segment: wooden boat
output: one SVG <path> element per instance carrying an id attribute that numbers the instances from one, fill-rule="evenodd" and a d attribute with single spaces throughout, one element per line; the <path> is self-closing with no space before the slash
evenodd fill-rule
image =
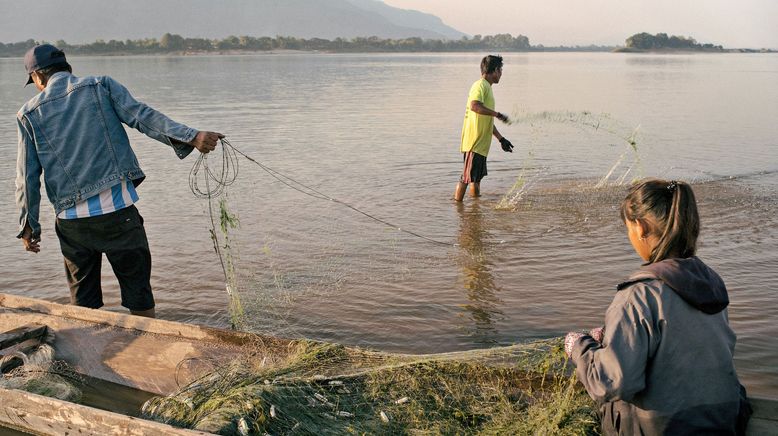
<path id="1" fill-rule="evenodd" d="M 182 364 L 188 362 L 208 361 L 217 364 L 221 361 L 227 362 L 244 352 L 242 347 L 258 340 L 256 335 L 146 318 L 47 302 L 39 300 L 0 293 L 0 333 L 31 326 L 45 326 L 54 332 L 56 358 L 65 361 L 79 373 L 105 383 L 103 387 L 112 391 L 98 400 L 96 406 L 105 409 L 121 409 L 122 397 L 136 397 L 147 398 L 153 395 L 167 395 L 213 367 Z M 20 391 L 0 389 L 0 426 L 34 434 L 59 435 L 71 433 L 100 435 L 113 434 L 141 435 L 150 434 L 188 435 L 206 433 L 183 430 L 123 414 L 49 398 Z M 265 341 L 280 341 L 272 338 L 261 338 Z"/>
<path id="2" fill-rule="evenodd" d="M 48 302 L 41 300 L 0 293 L 0 333 L 17 330 L 17 343 L 23 344 L 38 333 L 34 326 L 44 326 L 54 332 L 56 357 L 65 361 L 81 374 L 102 382 L 110 394 L 106 394 L 92 407 L 49 398 L 17 390 L 0 389 L 0 435 L 4 428 L 39 435 L 88 434 L 157 435 L 202 435 L 207 433 L 179 429 L 133 416 L 133 410 L 122 410 L 123 396 L 134 395 L 136 403 L 139 391 L 147 398 L 153 395 L 168 395 L 213 368 L 196 362 L 225 363 L 243 354 L 257 342 L 280 350 L 292 341 L 252 334 L 139 317 Z M 749 435 L 778 434 L 778 401 L 753 398 L 752 402 L 755 412 L 749 425 Z M 0 349 L 4 348 L 1 334 Z"/>

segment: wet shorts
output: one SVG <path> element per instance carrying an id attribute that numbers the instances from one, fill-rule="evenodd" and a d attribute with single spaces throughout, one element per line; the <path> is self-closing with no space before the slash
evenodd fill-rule
<path id="1" fill-rule="evenodd" d="M 58 235 L 63 256 L 72 304 L 92 308 L 99 308 L 103 306 L 102 292 L 100 277 L 102 257 L 104 252 L 120 284 L 122 306 L 134 311 L 142 311 L 154 308 L 154 300 L 150 284 L 151 264 L 151 257 L 142 217 L 134 205 L 108 214 L 92 217 L 73 219 L 57 219 L 55 228 Z"/>
<path id="2" fill-rule="evenodd" d="M 461 182 L 466 184 L 471 183 L 480 183 L 481 179 L 487 175 L 487 168 L 486 157 L 474 152 L 463 153 L 464 167 L 463 173 L 461 177 Z"/>

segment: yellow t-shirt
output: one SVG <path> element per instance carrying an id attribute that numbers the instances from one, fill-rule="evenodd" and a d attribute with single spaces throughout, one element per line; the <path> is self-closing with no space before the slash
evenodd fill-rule
<path id="1" fill-rule="evenodd" d="M 494 120 L 493 116 L 480 115 L 470 110 L 470 103 L 474 100 L 480 101 L 486 107 L 492 110 L 495 108 L 495 101 L 490 83 L 484 79 L 480 79 L 473 84 L 470 89 L 466 107 L 466 111 L 462 131 L 462 138 L 460 151 L 465 152 L 472 151 L 483 156 L 487 156 L 490 148 L 491 140 L 493 134 Z"/>

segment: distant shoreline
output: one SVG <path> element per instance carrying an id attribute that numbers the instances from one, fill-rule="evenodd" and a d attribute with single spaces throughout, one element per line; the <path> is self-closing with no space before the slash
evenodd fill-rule
<path id="1" fill-rule="evenodd" d="M 636 34 L 626 39 L 624 46 L 581 45 L 571 46 L 556 46 L 532 45 L 527 36 L 506 34 L 466 37 L 459 40 L 438 40 L 415 37 L 396 39 L 385 39 L 377 37 L 360 37 L 349 39 L 338 38 L 331 40 L 316 38 L 305 39 L 288 36 L 265 37 L 231 36 L 223 39 L 187 38 L 166 32 L 160 39 L 152 38 L 132 40 L 98 40 L 92 43 L 70 44 L 61 40 L 52 43 L 71 56 L 183 56 L 238 55 L 310 54 L 317 53 L 329 54 L 472 53 L 593 52 L 683 54 L 706 53 L 776 53 L 775 49 L 725 49 L 721 45 L 699 44 L 691 37 L 671 36 L 662 33 L 654 35 L 643 33 Z M 45 41 L 28 40 L 11 43 L 0 43 L 0 58 L 22 57 L 32 47 Z"/>
<path id="2" fill-rule="evenodd" d="M 619 48 L 609 47 L 590 48 L 586 47 L 579 48 L 571 47 L 545 47 L 520 50 L 487 49 L 469 50 L 344 50 L 309 49 L 284 49 L 262 50 L 237 49 L 223 50 L 187 50 L 165 51 L 149 51 L 145 52 L 131 51 L 107 51 L 94 52 L 81 50 L 73 51 L 65 50 L 68 56 L 97 56 L 102 57 L 125 56 L 223 56 L 256 55 L 305 54 L 443 54 L 486 53 L 498 52 L 503 54 L 512 53 L 541 53 L 545 52 L 566 53 L 609 53 L 614 52 Z M 0 58 L 23 58 L 23 53 L 0 53 Z"/>
<path id="3" fill-rule="evenodd" d="M 720 54 L 743 53 L 778 53 L 778 51 L 771 49 L 675 49 L 671 48 L 649 49 L 640 49 L 629 47 L 618 47 L 612 51 L 616 53 L 655 54 Z"/>
<path id="4" fill-rule="evenodd" d="M 168 56 L 172 57 L 201 56 L 264 56 L 298 54 L 453 54 L 484 53 L 486 50 L 458 51 L 391 51 L 369 50 L 360 51 L 310 50 L 299 50 L 286 49 L 282 50 L 243 50 L 197 51 L 187 50 L 175 51 L 137 52 L 122 51 L 93 53 L 85 52 L 67 53 L 71 57 L 92 56 L 96 57 L 145 56 Z M 544 47 L 546 48 L 517 51 L 500 51 L 504 54 L 509 53 L 616 53 L 639 54 L 677 54 L 681 55 L 700 54 L 731 54 L 744 53 L 759 54 L 778 53 L 778 50 L 766 49 L 685 50 L 677 49 L 659 49 L 645 50 L 623 47 L 595 49 L 579 49 L 564 47 Z M 23 54 L 0 54 L 0 58 L 22 58 Z"/>

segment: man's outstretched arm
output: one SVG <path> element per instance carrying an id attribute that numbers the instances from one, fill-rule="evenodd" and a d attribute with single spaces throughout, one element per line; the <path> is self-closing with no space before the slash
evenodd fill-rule
<path id="1" fill-rule="evenodd" d="M 472 100 L 470 103 L 470 110 L 481 115 L 492 116 L 503 122 L 507 122 L 508 120 L 507 116 L 501 113 L 488 108 L 480 101 L 476 100 Z"/>
<path id="2" fill-rule="evenodd" d="M 203 153 L 207 153 L 215 149 L 218 139 L 224 136 L 219 133 L 206 131 L 198 131 L 171 119 L 162 113 L 141 102 L 136 100 L 124 86 L 109 76 L 105 76 L 100 79 L 102 84 L 107 90 L 116 113 L 121 121 L 131 127 L 136 129 L 150 137 L 173 147 L 179 158 L 184 159 L 194 148 Z"/>

